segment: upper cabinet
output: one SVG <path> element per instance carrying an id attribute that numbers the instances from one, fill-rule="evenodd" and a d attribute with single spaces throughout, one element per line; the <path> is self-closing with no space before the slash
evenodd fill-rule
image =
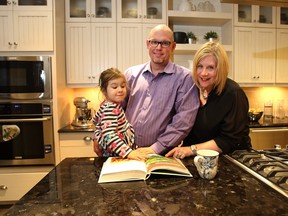
<path id="1" fill-rule="evenodd" d="M 167 7 L 166 0 L 117 0 L 117 21 L 120 22 L 134 22 L 155 23 L 166 23 L 167 14 L 166 16 Z"/>
<path id="2" fill-rule="evenodd" d="M 52 10 L 52 0 L 1 0 L 0 3 L 0 11 L 3 10 L 7 11 L 8 10 L 12 10 L 13 7 L 13 10 L 22 10 L 20 11 L 27 10 Z"/>
<path id="3" fill-rule="evenodd" d="M 0 36 L 0 51 L 53 51 L 53 21 L 52 0 L 19 0 L 17 1 L 0 1 L 0 27 L 1 31 Z"/>
<path id="4" fill-rule="evenodd" d="M 116 20 L 116 0 L 66 0 L 66 22 L 115 22 Z"/>
<path id="5" fill-rule="evenodd" d="M 236 26 L 257 27 L 275 27 L 276 25 L 276 7 L 267 6 L 249 5 L 243 5 L 239 4 L 239 5 L 235 4 L 234 7 L 234 25 Z"/>
<path id="6" fill-rule="evenodd" d="M 282 8 L 277 8 L 277 28 L 288 28 L 288 8 L 286 7 L 280 7 Z"/>
<path id="7" fill-rule="evenodd" d="M 116 41 L 117 34 L 116 29 L 116 0 L 66 0 L 66 64 L 67 84 L 72 87 L 94 87 L 98 82 L 100 73 L 104 70 L 111 67 L 115 67 L 117 63 L 116 52 L 117 52 Z"/>

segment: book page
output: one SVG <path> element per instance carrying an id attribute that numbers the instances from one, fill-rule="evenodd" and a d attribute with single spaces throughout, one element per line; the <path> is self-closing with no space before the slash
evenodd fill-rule
<path id="1" fill-rule="evenodd" d="M 184 176 L 188 176 L 192 177 L 191 173 L 189 171 L 182 162 L 178 159 L 173 157 L 169 158 L 163 156 L 157 155 L 152 155 L 146 160 L 147 172 L 150 174 L 162 174 L 173 175 Z"/>
<path id="2" fill-rule="evenodd" d="M 139 180 L 143 179 L 144 180 L 146 176 L 146 166 L 144 161 L 142 161 L 127 159 L 113 157 L 109 157 L 103 164 L 98 183 L 110 182 L 125 181 Z"/>

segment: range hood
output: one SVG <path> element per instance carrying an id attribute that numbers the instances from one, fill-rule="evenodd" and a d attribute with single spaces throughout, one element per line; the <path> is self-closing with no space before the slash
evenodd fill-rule
<path id="1" fill-rule="evenodd" d="M 273 6 L 284 7 L 288 7 L 288 0 L 222 0 L 219 2 L 224 3 L 242 4 L 254 5 L 267 6 Z"/>

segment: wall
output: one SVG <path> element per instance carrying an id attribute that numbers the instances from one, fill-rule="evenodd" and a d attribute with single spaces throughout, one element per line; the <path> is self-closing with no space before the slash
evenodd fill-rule
<path id="1" fill-rule="evenodd" d="M 273 105 L 273 110 L 274 116 L 278 116 L 279 103 L 280 105 L 281 103 L 284 109 L 286 118 L 288 117 L 288 87 L 243 87 L 244 90 L 249 100 L 249 105 L 250 108 L 259 109 L 263 111 L 264 109 L 264 103 L 270 100 L 272 101 Z"/>

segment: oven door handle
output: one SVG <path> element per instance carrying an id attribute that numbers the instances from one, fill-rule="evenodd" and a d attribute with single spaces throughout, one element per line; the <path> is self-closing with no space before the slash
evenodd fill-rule
<path id="1" fill-rule="evenodd" d="M 14 122 L 18 123 L 16 122 L 39 122 L 51 120 L 51 117 L 44 117 L 42 118 L 25 118 L 21 119 L 23 118 L 17 119 L 0 119 L 0 123 Z"/>
<path id="2" fill-rule="evenodd" d="M 250 129 L 251 132 L 279 132 L 288 131 L 288 128 L 286 127 L 284 128 L 270 129 Z"/>

